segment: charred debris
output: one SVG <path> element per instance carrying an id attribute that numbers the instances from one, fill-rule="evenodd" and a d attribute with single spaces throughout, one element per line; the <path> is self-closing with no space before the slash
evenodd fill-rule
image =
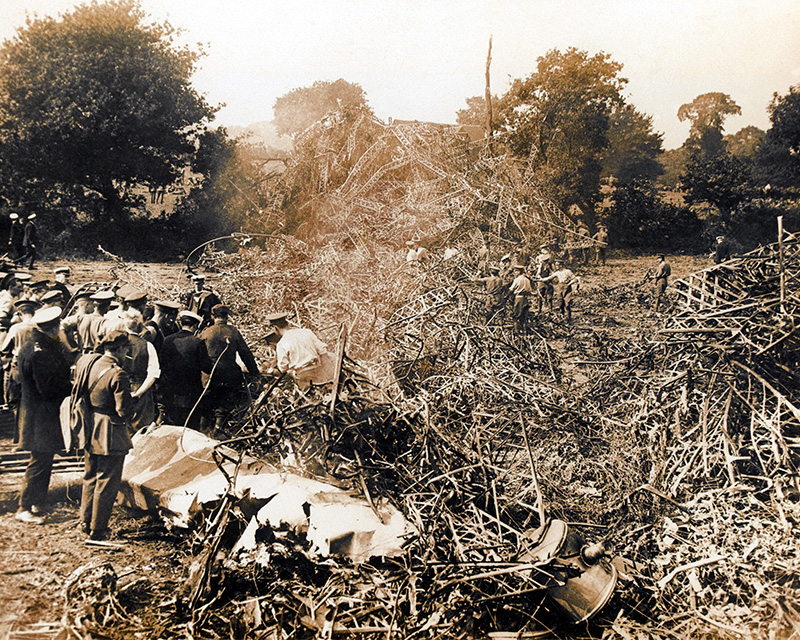
<path id="1" fill-rule="evenodd" d="M 404 122 L 386 125 L 365 117 L 321 122 L 298 141 L 300 164 L 288 166 L 280 204 L 286 211 L 299 184 L 313 192 L 303 202 L 309 221 L 292 236 L 260 237 L 234 254 L 206 249 L 200 260 L 263 361 L 271 357 L 258 318 L 275 309 L 291 309 L 335 349 L 342 370 L 335 384 L 301 393 L 285 378 L 254 386 L 252 406 L 208 447 L 204 460 L 225 480 L 220 494 L 196 503 L 180 529 L 194 559 L 180 593 L 146 624 L 161 637 L 352 638 L 750 638 L 789 638 L 799 630 L 797 537 L 800 416 L 797 325 L 800 320 L 800 237 L 782 232 L 780 241 L 673 283 L 676 302 L 668 315 L 623 334 L 613 331 L 614 322 L 565 324 L 544 315 L 522 336 L 502 317 L 486 323 L 481 287 L 475 283 L 477 248 L 488 239 L 495 254 L 547 239 L 570 244 L 575 224 L 541 195 L 526 166 L 497 155 L 455 129 Z M 319 551 L 302 522 L 263 524 L 256 514 L 270 502 L 236 486 L 254 460 L 271 472 L 315 480 L 356 498 L 383 522 L 389 507 L 402 515 L 407 525 L 394 552 L 381 556 L 351 555 L 354 535 Z M 144 584 L 117 589 L 112 575 L 99 570 L 103 598 L 81 590 L 81 575 L 70 584 L 65 619 L 78 635 L 101 632 L 113 637 L 144 623 L 142 602 L 169 585 Z M 624 286 L 586 291 L 581 307 L 642 312 L 643 288 Z M 433 254 L 427 265 L 406 264 L 402 241 L 414 236 L 422 238 Z M 162 284 L 145 281 L 135 267 L 119 263 L 118 277 L 168 296 Z M 260 523 L 246 550 L 240 538 L 255 517 Z M 440 257 L 445 246 L 458 249 L 449 261 Z"/>

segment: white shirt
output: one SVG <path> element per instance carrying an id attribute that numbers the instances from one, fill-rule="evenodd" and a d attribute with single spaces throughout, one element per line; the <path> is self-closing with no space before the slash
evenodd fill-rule
<path id="1" fill-rule="evenodd" d="M 286 331 L 276 345 L 277 366 L 281 372 L 296 371 L 309 365 L 316 364 L 322 354 L 327 353 L 327 346 L 308 328 L 293 328 Z"/>

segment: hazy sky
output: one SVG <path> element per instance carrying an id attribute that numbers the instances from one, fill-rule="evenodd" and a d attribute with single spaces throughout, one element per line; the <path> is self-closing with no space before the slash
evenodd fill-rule
<path id="1" fill-rule="evenodd" d="M 627 101 L 653 117 L 656 130 L 664 133 L 665 149 L 679 146 L 688 134 L 689 124 L 678 122 L 677 109 L 704 92 L 727 92 L 742 108 L 742 115 L 727 119 L 725 133 L 733 133 L 745 126 L 770 127 L 766 109 L 774 92 L 785 94 L 792 85 L 800 84 L 800 0 L 318 0 L 142 0 L 142 6 L 154 19 L 168 19 L 173 26 L 183 29 L 186 42 L 203 44 L 207 53 L 193 82 L 212 104 L 226 103 L 216 118 L 220 125 L 243 125 L 271 119 L 274 100 L 294 88 L 311 85 L 314 81 L 343 79 L 361 85 L 378 117 L 452 122 L 468 96 L 483 95 L 485 66 L 489 37 L 493 38 L 491 81 L 493 94 L 505 93 L 510 79 L 525 77 L 535 70 L 537 58 L 552 49 L 575 47 L 593 54 L 603 51 L 623 65 L 622 76 L 629 79 Z M 26 14 L 57 15 L 80 4 L 74 0 L 0 0 L 0 40 L 12 37 L 16 28 L 24 25 Z"/>

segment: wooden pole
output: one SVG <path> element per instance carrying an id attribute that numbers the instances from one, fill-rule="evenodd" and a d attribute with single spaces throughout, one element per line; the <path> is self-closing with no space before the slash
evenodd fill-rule
<path id="1" fill-rule="evenodd" d="M 778 238 L 779 260 L 780 288 L 780 310 L 781 314 L 785 314 L 785 270 L 784 257 L 783 234 L 783 216 L 777 216 L 778 228 Z"/>
<path id="2" fill-rule="evenodd" d="M 493 133 L 493 120 L 492 99 L 490 87 L 490 71 L 492 42 L 492 36 L 490 36 L 485 72 L 485 92 L 486 114 L 486 118 L 485 137 L 489 140 L 491 140 Z"/>

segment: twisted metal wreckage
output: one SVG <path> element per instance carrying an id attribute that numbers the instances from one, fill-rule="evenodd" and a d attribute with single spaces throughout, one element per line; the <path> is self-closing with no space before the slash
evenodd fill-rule
<path id="1" fill-rule="evenodd" d="M 514 336 L 500 323 L 486 323 L 479 291 L 470 284 L 470 254 L 485 233 L 466 226 L 467 213 L 488 198 L 481 190 L 460 183 L 454 197 L 452 170 L 424 181 L 425 189 L 407 188 L 401 205 L 381 197 L 400 182 L 377 160 L 328 197 L 348 239 L 370 237 L 353 219 L 365 207 L 382 221 L 410 208 L 439 222 L 436 231 L 443 244 L 461 243 L 460 258 L 408 269 L 393 281 L 394 303 L 383 324 L 384 355 L 375 363 L 354 363 L 344 351 L 366 352 L 375 322 L 340 332 L 337 347 L 342 372 L 333 385 L 300 395 L 286 379 L 267 385 L 226 441 L 219 442 L 179 427 L 163 426 L 138 436 L 126 472 L 128 505 L 160 510 L 171 523 L 197 531 L 198 551 L 182 600 L 191 612 L 193 633 L 214 622 L 214 607 L 226 607 L 243 634 L 277 637 L 352 635 L 383 637 L 529 637 L 588 633 L 595 621 L 615 637 L 690 635 L 702 626 L 741 635 L 797 627 L 800 619 L 784 597 L 799 575 L 796 549 L 790 552 L 800 428 L 796 379 L 800 241 L 795 234 L 677 282 L 678 304 L 656 337 L 608 341 L 599 327 L 567 327 L 543 318 L 526 336 Z M 544 237 L 553 221 L 529 197 L 532 187 L 514 165 L 481 157 L 505 177 L 491 183 L 495 231 L 508 224 Z M 384 151 L 431 149 L 430 137 L 415 126 L 399 124 L 402 136 L 386 127 L 361 167 Z M 217 261 L 223 285 L 226 267 L 257 290 L 267 281 L 279 298 L 281 276 L 233 258 Z M 325 250 L 306 256 L 302 277 L 329 273 Z M 302 315 L 320 327 L 322 286 L 318 297 L 303 297 Z M 632 293 L 623 287 L 595 293 L 621 300 Z M 432 200 L 431 181 L 448 197 Z M 503 195 L 510 174 L 519 188 Z M 773 552 L 784 561 L 758 563 Z M 330 178 L 335 163 L 323 154 Z M 405 145 L 411 131 L 422 141 Z"/>

